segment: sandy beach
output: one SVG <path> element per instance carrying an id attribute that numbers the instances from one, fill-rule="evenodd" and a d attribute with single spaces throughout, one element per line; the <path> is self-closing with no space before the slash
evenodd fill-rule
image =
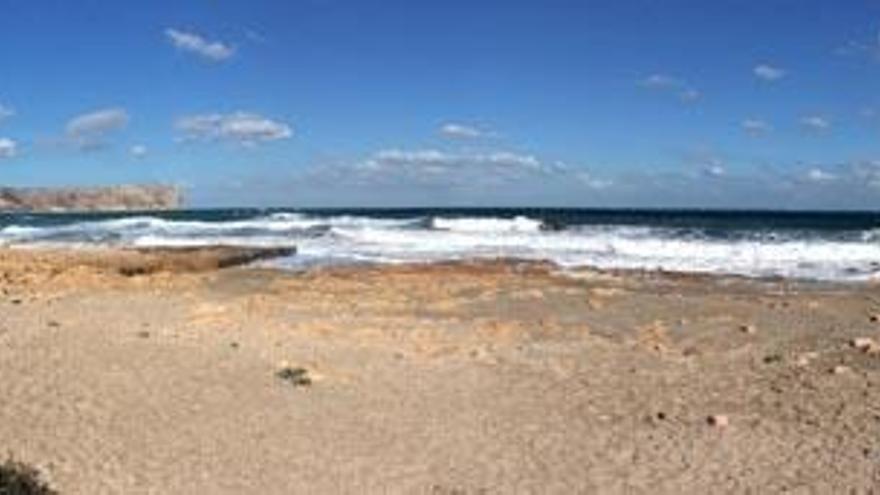
<path id="1" fill-rule="evenodd" d="M 865 493 L 880 486 L 880 388 L 880 297 L 875 286 L 582 270 L 564 275 L 548 264 L 510 261 L 322 269 L 296 273 L 257 267 L 222 267 L 233 253 L 215 250 L 181 258 L 167 252 L 47 251 L 4 249 L 0 259 L 0 449 L 37 468 L 59 493 L 419 493 L 442 494 L 515 493 Z"/>

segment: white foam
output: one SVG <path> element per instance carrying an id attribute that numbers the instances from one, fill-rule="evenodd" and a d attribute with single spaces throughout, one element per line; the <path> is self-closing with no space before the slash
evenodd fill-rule
<path id="1" fill-rule="evenodd" d="M 567 268 L 586 266 L 610 269 L 638 269 L 838 280 L 868 280 L 880 274 L 880 244 L 874 241 L 877 232 L 867 231 L 847 236 L 761 236 L 726 239 L 682 235 L 675 231 L 645 227 L 605 226 L 578 227 L 556 232 L 541 230 L 541 221 L 525 217 L 505 218 L 436 218 L 427 224 L 422 218 L 374 218 L 355 216 L 320 217 L 295 213 L 277 213 L 253 218 L 224 221 L 172 220 L 146 216 L 90 221 L 52 226 L 10 225 L 0 229 L 0 244 L 84 246 L 88 245 L 179 246 L 231 245 L 270 247 L 296 245 L 298 255 L 279 263 L 288 267 L 310 266 L 315 264 L 428 262 L 477 258 L 516 258 L 551 261 Z"/>
<path id="2" fill-rule="evenodd" d="M 450 218 L 436 217 L 432 219 L 432 227 L 438 230 L 444 230 L 456 232 L 535 232 L 540 230 L 542 226 L 542 221 L 522 216 L 517 216 L 511 219 L 495 218 Z"/>

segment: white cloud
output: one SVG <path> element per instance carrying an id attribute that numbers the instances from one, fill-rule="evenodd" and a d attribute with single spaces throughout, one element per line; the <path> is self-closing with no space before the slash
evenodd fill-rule
<path id="1" fill-rule="evenodd" d="M 678 79 L 666 74 L 661 74 L 657 73 L 649 76 L 642 80 L 641 85 L 647 88 L 654 89 L 676 89 L 682 87 L 683 83 Z"/>
<path id="2" fill-rule="evenodd" d="M 744 131 L 753 136 L 761 136 L 772 132 L 773 128 L 770 124 L 763 120 L 753 118 L 749 118 L 741 121 L 741 127 Z"/>
<path id="3" fill-rule="evenodd" d="M 761 64 L 754 67 L 753 71 L 754 75 L 760 79 L 771 82 L 776 81 L 785 77 L 787 73 L 784 69 L 766 64 Z"/>
<path id="4" fill-rule="evenodd" d="M 209 41 L 195 33 L 183 31 L 168 27 L 165 31 L 166 38 L 179 50 L 195 54 L 208 60 L 217 62 L 226 60 L 232 57 L 235 53 L 235 49 L 229 45 L 219 41 Z"/>
<path id="5" fill-rule="evenodd" d="M 17 142 L 13 140 L 8 138 L 0 138 L 0 159 L 5 159 L 12 158 L 16 156 L 18 152 L 18 147 Z"/>
<path id="6" fill-rule="evenodd" d="M 65 129 L 67 141 L 81 150 L 86 151 L 100 149 L 106 146 L 105 140 L 108 134 L 126 127 L 130 119 L 128 114 L 124 108 L 113 107 L 98 110 L 77 116 L 68 121 Z"/>
<path id="7" fill-rule="evenodd" d="M 722 165 L 718 164 L 714 164 L 712 165 L 708 165 L 704 170 L 705 174 L 711 177 L 721 177 L 725 175 L 727 171 Z"/>
<path id="8" fill-rule="evenodd" d="M 148 153 L 148 148 L 144 145 L 138 144 L 131 147 L 129 151 L 132 156 L 136 158 L 141 158 L 145 157 Z"/>
<path id="9" fill-rule="evenodd" d="M 702 177 L 703 178 L 718 178 L 727 175 L 727 166 L 725 158 L 717 152 L 709 147 L 699 146 L 685 151 L 681 158 L 687 169 L 685 175 L 692 178 Z"/>
<path id="10" fill-rule="evenodd" d="M 818 115 L 812 115 L 801 118 L 800 122 L 803 127 L 809 130 L 819 132 L 828 131 L 831 127 L 831 122 L 826 118 L 822 116 Z"/>
<path id="11" fill-rule="evenodd" d="M 684 81 L 669 75 L 660 73 L 655 73 L 647 77 L 640 82 L 641 86 L 650 90 L 667 93 L 675 93 L 682 102 L 689 103 L 699 100 L 702 96 L 701 92 L 690 86 Z"/>
<path id="12" fill-rule="evenodd" d="M 11 108 L 2 104 L 0 104 L 0 121 L 2 121 L 6 119 L 14 116 L 16 112 Z"/>
<path id="13" fill-rule="evenodd" d="M 183 134 L 183 140 L 226 141 L 235 142 L 244 145 L 255 145 L 259 143 L 287 139 L 293 136 L 293 129 L 287 124 L 264 117 L 257 114 L 245 112 L 237 112 L 229 114 L 206 114 L 187 116 L 178 119 L 175 125 L 176 129 Z"/>
<path id="14" fill-rule="evenodd" d="M 411 151 L 395 149 L 380 151 L 364 163 L 367 169 L 404 168 L 414 166 L 430 170 L 442 168 L 446 170 L 467 167 L 482 167 L 489 166 L 501 169 L 520 169 L 539 170 L 542 166 L 541 162 L 534 156 L 502 151 L 485 154 L 458 154 L 435 150 L 417 150 Z"/>
<path id="15" fill-rule="evenodd" d="M 262 44 L 267 42 L 267 38 L 260 32 L 253 29 L 245 29 L 244 33 L 247 39 L 254 43 L 258 43 Z"/>
<path id="16" fill-rule="evenodd" d="M 880 189 L 880 160 L 869 160 L 855 163 L 850 165 L 848 172 L 857 180 L 858 184 L 863 184 L 872 189 Z"/>
<path id="17" fill-rule="evenodd" d="M 880 32 L 878 32 L 873 39 L 862 41 L 850 40 L 844 45 L 838 48 L 835 52 L 839 55 L 843 56 L 866 55 L 875 61 L 880 61 Z"/>
<path id="18" fill-rule="evenodd" d="M 613 181 L 606 179 L 600 179 L 585 171 L 573 173 L 574 178 L 582 184 L 592 189 L 600 190 L 602 189 L 606 189 L 614 185 Z"/>
<path id="19" fill-rule="evenodd" d="M 684 90 L 679 93 L 679 98 L 684 102 L 694 102 L 698 100 L 702 97 L 701 93 L 694 89 L 690 88 Z"/>
<path id="20" fill-rule="evenodd" d="M 476 127 L 464 124 L 452 123 L 448 123 L 441 126 L 439 130 L 439 134 L 444 137 L 454 139 L 477 139 L 485 137 L 486 133 L 480 129 Z"/>
<path id="21" fill-rule="evenodd" d="M 93 137 L 102 135 L 112 131 L 124 128 L 128 123 L 130 119 L 128 114 L 123 108 L 107 108 L 76 116 L 67 123 L 66 130 L 69 137 Z"/>
<path id="22" fill-rule="evenodd" d="M 535 156 L 507 151 L 498 151 L 482 153 L 468 152 L 450 152 L 433 149 L 404 150 L 400 149 L 390 149 L 377 152 L 354 165 L 319 169 L 316 174 L 332 182 L 348 182 L 362 185 L 377 184 L 415 185 L 465 188 L 519 184 L 545 184 L 549 181 L 555 181 L 559 184 L 578 184 L 595 189 L 603 189 L 610 186 L 612 182 L 591 176 L 583 169 L 572 167 L 560 162 L 544 162 Z"/>
<path id="23" fill-rule="evenodd" d="M 836 179 L 836 176 L 819 168 L 812 168 L 807 172 L 806 177 L 809 181 L 814 182 L 827 182 Z"/>

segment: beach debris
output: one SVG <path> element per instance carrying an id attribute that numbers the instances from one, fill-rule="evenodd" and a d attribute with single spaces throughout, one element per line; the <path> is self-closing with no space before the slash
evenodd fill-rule
<path id="1" fill-rule="evenodd" d="M 47 326 L 51 328 L 58 328 L 62 325 L 57 321 L 55 320 L 50 320 L 47 322 Z"/>
<path id="2" fill-rule="evenodd" d="M 802 354 L 797 358 L 796 362 L 795 362 L 797 366 L 802 367 L 808 366 L 812 360 L 818 358 L 818 353 L 814 352 L 809 352 Z"/>
<path id="3" fill-rule="evenodd" d="M 729 417 L 725 415 L 711 415 L 707 417 L 707 423 L 711 426 L 718 428 L 725 428 L 729 426 Z"/>
<path id="4" fill-rule="evenodd" d="M 754 325 L 750 324 L 744 324 L 739 327 L 739 330 L 743 333 L 752 335 L 753 334 L 757 333 L 757 329 Z"/>
<path id="5" fill-rule="evenodd" d="M 238 349 L 240 346 L 240 344 L 238 342 L 234 341 L 230 343 L 230 348 L 234 349 Z"/>
<path id="6" fill-rule="evenodd" d="M 304 368 L 298 367 L 282 366 L 276 373 L 276 377 L 291 384 L 293 387 L 306 387 L 312 385 L 312 379 L 309 377 L 308 370 Z"/>
<path id="7" fill-rule="evenodd" d="M 880 345 L 874 339 L 866 337 L 861 337 L 855 338 L 851 341 L 851 346 L 863 352 L 872 354 L 880 352 Z"/>
<path id="8" fill-rule="evenodd" d="M 43 480 L 39 471 L 32 467 L 23 463 L 12 460 L 8 460 L 0 465 L 0 494 L 21 495 L 57 495 L 57 492 L 53 489 Z"/>
<path id="9" fill-rule="evenodd" d="M 702 353 L 698 347 L 694 346 L 689 346 L 685 348 L 684 348 L 681 354 L 685 357 L 692 357 L 701 355 Z"/>
<path id="10" fill-rule="evenodd" d="M 842 365 L 835 365 L 831 370 L 832 374 L 836 374 L 838 375 L 847 373 L 851 370 L 848 366 Z"/>
<path id="11" fill-rule="evenodd" d="M 136 333 L 137 337 L 145 339 L 149 338 L 151 334 L 150 333 L 149 331 L 140 331 Z"/>
<path id="12" fill-rule="evenodd" d="M 872 313 L 869 317 L 869 321 L 876 323 L 880 322 L 880 313 Z"/>
<path id="13" fill-rule="evenodd" d="M 778 353 L 774 353 L 766 356 L 762 359 L 765 364 L 773 364 L 781 362 L 783 360 L 783 356 L 782 355 Z"/>

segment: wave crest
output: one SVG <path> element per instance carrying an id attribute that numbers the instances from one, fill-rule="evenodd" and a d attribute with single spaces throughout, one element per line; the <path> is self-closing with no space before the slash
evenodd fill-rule
<path id="1" fill-rule="evenodd" d="M 456 232 L 474 232 L 492 233 L 513 232 L 537 232 L 543 229 L 543 221 L 523 216 L 517 216 L 511 219 L 499 218 L 456 218 L 434 217 L 431 221 L 431 227 L 436 230 Z"/>
<path id="2" fill-rule="evenodd" d="M 16 217 L 17 223 L 0 228 L 0 244 L 69 246 L 96 245 L 123 246 L 202 246 L 219 245 L 284 247 L 297 245 L 298 255 L 281 263 L 294 268 L 316 264 L 426 262 L 481 258 L 515 258 L 552 261 L 566 269 L 587 266 L 609 269 L 638 269 L 836 280 L 863 280 L 880 276 L 880 247 L 877 230 L 868 229 L 839 232 L 780 230 L 710 231 L 703 229 L 672 228 L 643 225 L 576 225 L 553 231 L 541 220 L 525 216 L 507 217 L 475 217 L 413 216 L 401 218 L 348 214 L 330 215 L 278 212 L 244 217 L 230 215 L 212 218 L 209 212 L 182 218 L 149 216 L 80 219 L 80 221 Z"/>

